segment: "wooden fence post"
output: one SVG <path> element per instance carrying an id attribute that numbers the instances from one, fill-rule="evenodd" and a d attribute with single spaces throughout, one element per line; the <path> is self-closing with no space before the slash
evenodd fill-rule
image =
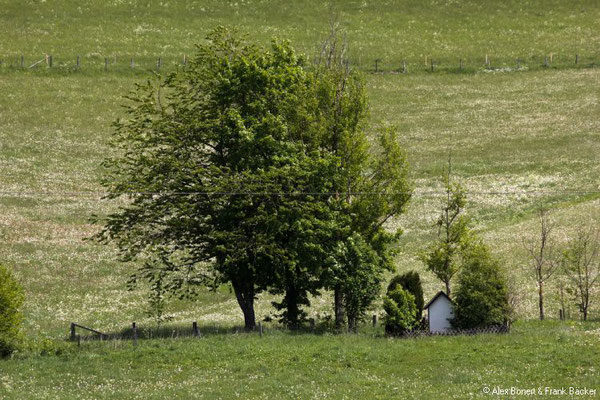
<path id="1" fill-rule="evenodd" d="M 192 325 L 193 333 L 194 336 L 197 337 L 199 336 L 199 332 L 198 328 L 197 321 L 193 321 Z"/>
<path id="2" fill-rule="evenodd" d="M 258 323 L 259 332 L 259 336 L 262 337 L 263 333 L 263 328 L 261 322 Z"/>
<path id="3" fill-rule="evenodd" d="M 378 62 L 381 60 L 379 59 L 375 59 L 375 73 L 379 72 L 378 71 Z"/>
<path id="4" fill-rule="evenodd" d="M 578 64 L 578 60 L 579 56 L 580 55 L 576 54 L 575 61 L 576 66 Z"/>
<path id="5" fill-rule="evenodd" d="M 138 337 L 136 324 L 137 323 L 133 322 L 132 323 L 133 336 L 134 346 L 137 346 L 137 341 Z"/>
<path id="6" fill-rule="evenodd" d="M 77 55 L 76 62 L 76 66 L 79 70 L 80 64 L 80 57 L 81 56 Z"/>
<path id="7" fill-rule="evenodd" d="M 133 68 L 134 68 L 134 60 L 132 56 L 130 62 L 130 67 Z"/>
<path id="8" fill-rule="evenodd" d="M 372 317 L 372 321 L 373 327 L 376 327 L 377 323 L 377 316 L 375 313 Z"/>
<path id="9" fill-rule="evenodd" d="M 51 55 L 49 55 L 49 67 L 52 68 L 53 64 L 53 56 Z"/>
<path id="10" fill-rule="evenodd" d="M 75 323 L 71 323 L 70 328 L 70 340 L 75 342 L 76 338 Z"/>
<path id="11" fill-rule="evenodd" d="M 77 339 L 77 342 L 78 346 L 81 346 L 81 337 L 80 335 L 76 335 Z"/>

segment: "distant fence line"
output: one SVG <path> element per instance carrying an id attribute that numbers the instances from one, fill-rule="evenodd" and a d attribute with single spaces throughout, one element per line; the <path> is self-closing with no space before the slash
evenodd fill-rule
<path id="1" fill-rule="evenodd" d="M 513 58 L 505 57 L 496 58 L 488 54 L 478 57 L 445 57 L 425 56 L 419 60 L 398 57 L 390 58 L 376 58 L 369 60 L 365 58 L 350 60 L 350 64 L 361 70 L 369 73 L 384 74 L 405 74 L 417 72 L 467 72 L 509 70 L 519 71 L 539 69 L 562 68 L 591 68 L 600 66 L 600 55 L 588 56 L 576 53 L 559 55 L 552 53 L 547 54 Z M 169 57 L 102 56 L 98 55 L 84 56 L 56 57 L 52 54 L 46 54 L 35 57 L 26 57 L 22 55 L 0 57 L 0 69 L 23 70 L 56 69 L 74 71 L 82 69 L 101 71 L 121 71 L 125 70 L 146 71 L 171 71 L 184 68 L 189 64 L 189 58 L 185 54 L 179 57 Z"/>
<path id="2" fill-rule="evenodd" d="M 196 320 L 187 327 L 180 326 L 174 329 L 170 327 L 147 327 L 142 330 L 136 322 L 132 322 L 129 328 L 124 329 L 116 333 L 106 333 L 72 322 L 69 328 L 69 340 L 80 345 L 82 341 L 129 340 L 136 346 L 139 339 L 154 339 L 169 338 L 173 339 L 184 338 L 199 338 L 209 333 L 231 333 L 248 332 L 241 328 L 219 328 L 208 326 L 201 330 Z M 414 338 L 434 336 L 457 336 L 462 335 L 466 336 L 482 334 L 504 334 L 510 332 L 510 323 L 504 323 L 469 329 L 453 329 L 437 332 L 430 332 L 427 323 L 422 323 L 415 329 L 396 335 L 385 334 L 386 337 L 407 338 Z M 315 319 L 308 319 L 309 325 L 304 331 L 308 333 L 317 333 Z M 262 337 L 266 329 L 262 323 L 258 322 L 252 331 Z M 82 330 L 93 333 L 91 335 L 81 336 L 76 330 Z M 373 314 L 372 321 L 373 328 L 378 326 L 377 316 Z"/>

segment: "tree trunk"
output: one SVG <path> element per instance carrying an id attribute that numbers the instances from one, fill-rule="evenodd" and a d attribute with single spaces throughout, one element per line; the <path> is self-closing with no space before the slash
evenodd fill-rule
<path id="1" fill-rule="evenodd" d="M 446 290 L 446 294 L 450 299 L 451 297 L 451 289 L 450 282 L 449 280 L 445 282 Z"/>
<path id="2" fill-rule="evenodd" d="M 335 325 L 335 329 L 342 329 L 345 324 L 345 312 L 342 292 L 338 287 L 334 291 L 334 303 Z"/>
<path id="3" fill-rule="evenodd" d="M 587 321 L 588 312 L 588 308 L 589 307 L 585 306 L 583 308 L 583 321 Z"/>
<path id="4" fill-rule="evenodd" d="M 348 328 L 349 332 L 357 333 L 357 318 L 354 317 L 349 314 L 348 317 Z"/>
<path id="5" fill-rule="evenodd" d="M 539 302 L 539 306 L 540 320 L 544 320 L 544 313 L 543 294 L 543 282 L 539 281 L 538 282 L 538 286 Z"/>
<path id="6" fill-rule="evenodd" d="M 243 313 L 244 317 L 245 331 L 253 331 L 256 325 L 254 306 L 254 287 L 253 283 L 242 283 L 238 281 L 232 281 L 232 285 L 239 305 Z"/>
<path id="7" fill-rule="evenodd" d="M 287 288 L 284 301 L 286 305 L 287 311 L 287 323 L 289 328 L 293 330 L 298 329 L 300 324 L 299 319 L 300 313 L 299 304 L 299 298 L 296 287 L 293 285 L 289 285 Z"/>

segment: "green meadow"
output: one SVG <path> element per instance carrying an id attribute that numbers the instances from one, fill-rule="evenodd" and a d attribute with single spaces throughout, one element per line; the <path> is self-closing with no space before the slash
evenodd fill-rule
<path id="1" fill-rule="evenodd" d="M 257 334 L 214 333 L 198 339 L 192 338 L 140 341 L 135 349 L 130 341 L 85 342 L 79 347 L 65 347 L 56 354 L 35 356 L 3 362 L 0 396 L 7 399 L 85 399 L 161 399 L 165 398 L 248 399 L 321 399 L 326 398 L 413 399 L 518 398 L 522 396 L 496 396 L 485 392 L 500 389 L 542 390 L 567 388 L 596 389 L 596 395 L 570 398 L 593 398 L 598 396 L 598 390 L 599 323 L 559 322 L 517 323 L 510 335 L 489 335 L 411 339 L 389 339 L 368 334 L 320 335 L 270 331 L 261 337 Z"/>
<path id="2" fill-rule="evenodd" d="M 580 225 L 600 218 L 600 67 L 599 2 L 591 0 L 403 1 L 276 1 L 21 1 L 0 0 L 0 257 L 0 261 L 13 269 L 27 291 L 25 328 L 32 343 L 12 360 L 0 362 L 0 398 L 260 398 L 480 398 L 483 386 L 584 386 L 600 389 L 600 374 L 595 364 L 600 346 L 598 322 L 537 322 L 535 284 L 520 240 L 536 231 L 535 208 L 548 205 L 558 224 L 558 239 L 562 242 Z M 196 321 L 207 332 L 202 339 L 141 340 L 135 351 L 130 341 L 65 343 L 71 321 L 111 333 L 125 330 L 133 320 L 143 327 L 152 327 L 143 290 L 127 291 L 126 280 L 136 266 L 117 263 L 114 249 L 84 240 L 99 229 L 88 221 L 92 214 L 105 214 L 119 205 L 101 198 L 100 163 L 110 151 L 111 122 L 123 115 L 123 98 L 137 82 L 152 78 L 158 56 L 165 71 L 176 70 L 210 29 L 220 24 L 234 26 L 262 45 L 273 37 L 288 38 L 298 50 L 313 58 L 328 29 L 332 9 L 347 35 L 353 63 L 365 72 L 370 96 L 372 127 L 395 125 L 408 156 L 415 193 L 407 213 L 389 224 L 404 228 L 396 264 L 397 272 L 415 269 L 422 273 L 426 300 L 443 288 L 417 258 L 431 236 L 440 202 L 441 176 L 450 152 L 455 176 L 468 188 L 468 213 L 476 220 L 475 227 L 502 262 L 514 288 L 518 321 L 510 335 L 396 340 L 382 338 L 383 330 L 364 325 L 359 336 L 281 332 L 275 323 L 267 323 L 264 337 L 233 333 L 243 318 L 229 287 L 201 294 L 195 302 L 174 300 L 167 306 L 175 327 Z M 313 301 L 308 313 L 320 322 L 332 313 L 330 295 L 325 293 Z M 548 316 L 558 317 L 558 290 L 552 282 L 546 289 Z M 272 315 L 271 296 L 261 295 L 256 309 L 260 318 Z M 53 54 L 53 69 L 44 62 L 31 69 L 26 68 L 47 54 Z M 600 292 L 590 313 L 592 320 L 600 316 Z M 391 73 L 407 61 L 408 74 Z M 573 320 L 579 319 L 574 304 L 567 311 Z M 385 74 L 373 73 L 376 58 Z M 434 74 L 424 59 L 436 61 Z M 552 52 L 552 64 L 542 66 Z M 465 70 L 456 70 L 462 58 Z M 78 54 L 82 65 L 74 68 Z M 383 312 L 377 304 L 372 314 Z"/>

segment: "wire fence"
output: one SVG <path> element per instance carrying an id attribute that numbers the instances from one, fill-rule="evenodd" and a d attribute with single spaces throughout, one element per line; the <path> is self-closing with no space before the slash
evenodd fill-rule
<path id="1" fill-rule="evenodd" d="M 451 73 L 463 73 L 555 69 L 592 68 L 600 66 L 600 54 L 558 54 L 550 53 L 519 57 L 495 56 L 487 54 L 475 57 L 446 56 L 426 55 L 421 58 L 396 56 L 366 57 L 355 57 L 349 61 L 351 66 L 366 73 L 381 74 L 402 74 L 442 72 Z M 52 54 L 32 55 L 15 54 L 0 56 L 0 71 L 35 71 L 48 70 L 73 72 L 77 71 L 122 73 L 127 72 L 172 72 L 186 67 L 190 61 L 188 55 L 174 56 L 137 56 L 115 55 L 110 56 L 92 55 L 56 55 Z"/>

